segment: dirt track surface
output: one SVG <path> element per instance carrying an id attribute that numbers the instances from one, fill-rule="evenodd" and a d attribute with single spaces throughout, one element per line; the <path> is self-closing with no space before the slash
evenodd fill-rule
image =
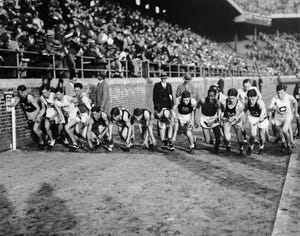
<path id="1" fill-rule="evenodd" d="M 0 235 L 24 234 L 29 235 L 169 235 L 270 235 L 275 217 L 286 172 L 288 156 L 281 154 L 277 146 L 267 146 L 265 155 L 259 156 L 255 154 L 250 157 L 242 157 L 237 154 L 226 155 L 223 150 L 218 156 L 210 151 L 211 147 L 202 144 L 200 140 L 196 152 L 193 156 L 182 149 L 171 152 L 160 149 L 150 152 L 139 147 L 134 149 L 129 153 L 124 153 L 117 147 L 113 153 L 105 153 L 102 149 L 94 153 L 71 153 L 59 146 L 51 151 L 24 150 L 13 153 L 9 151 L 0 153 Z M 179 146 L 187 146 L 184 141 Z"/>

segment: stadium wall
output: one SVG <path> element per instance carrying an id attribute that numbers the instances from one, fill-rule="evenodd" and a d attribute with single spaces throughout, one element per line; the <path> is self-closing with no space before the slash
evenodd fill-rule
<path id="1" fill-rule="evenodd" d="M 152 94 L 154 84 L 160 81 L 159 77 L 147 80 L 141 78 L 113 79 L 107 79 L 110 89 L 110 107 L 121 106 L 128 108 L 132 112 L 134 108 L 138 107 L 143 108 L 153 109 Z M 16 87 L 21 84 L 25 84 L 35 96 L 38 96 L 38 89 L 41 84 L 41 80 L 37 79 L 28 79 L 24 80 L 10 79 L 0 79 L 0 86 L 0 151 L 6 150 L 10 149 L 12 141 L 12 131 L 11 112 L 7 112 L 4 99 L 4 91 L 13 91 L 16 96 Z M 19 106 L 16 109 L 17 146 L 18 147 L 33 143 L 32 142 L 24 113 Z M 211 77 L 209 78 L 193 78 L 193 83 L 196 89 L 196 99 L 206 96 L 206 92 L 210 85 L 214 84 L 220 79 L 216 77 Z M 263 94 L 264 98 L 268 98 L 274 95 L 275 87 L 277 83 L 276 77 L 263 77 Z M 79 80 L 84 86 L 84 90 L 89 94 L 93 103 L 94 100 L 94 92 L 97 79 L 85 79 Z M 241 87 L 242 82 L 246 77 L 224 78 L 225 82 L 224 92 L 230 88 L 234 87 L 237 88 Z M 168 80 L 172 85 L 174 94 L 175 94 L 177 86 L 182 83 L 182 78 L 169 78 Z M 282 77 L 283 82 L 293 83 L 297 82 L 294 76 L 289 77 Z M 57 83 L 57 80 L 53 80 L 51 85 L 55 87 Z M 294 86 L 290 86 L 289 91 L 290 93 Z"/>

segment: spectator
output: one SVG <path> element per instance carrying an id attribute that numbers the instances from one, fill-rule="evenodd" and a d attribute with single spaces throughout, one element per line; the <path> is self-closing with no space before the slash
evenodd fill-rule
<path id="1" fill-rule="evenodd" d="M 171 84 L 167 82 L 167 75 L 164 73 L 162 73 L 161 76 L 161 81 L 157 83 L 154 85 L 153 94 L 153 99 L 154 107 L 156 107 L 156 105 L 160 105 L 160 107 L 169 109 L 171 110 L 173 106 L 173 101 L 174 103 L 172 88 Z"/>
<path id="2" fill-rule="evenodd" d="M 184 81 L 183 84 L 179 85 L 177 88 L 176 93 L 176 97 L 180 97 L 182 93 L 182 92 L 186 91 L 190 92 L 192 98 L 195 98 L 195 89 L 193 85 L 191 84 L 192 78 L 192 77 L 190 73 L 186 73 L 183 78 Z"/>
<path id="3" fill-rule="evenodd" d="M 109 102 L 110 98 L 109 93 L 109 87 L 106 81 L 105 80 L 106 75 L 102 72 L 97 72 L 98 83 L 95 89 L 95 102 L 94 106 L 99 107 L 101 110 L 107 112 L 105 113 L 109 113 Z"/>

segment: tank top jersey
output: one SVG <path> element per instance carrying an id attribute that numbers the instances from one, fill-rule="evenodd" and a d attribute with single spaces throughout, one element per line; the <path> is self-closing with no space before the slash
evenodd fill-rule
<path id="1" fill-rule="evenodd" d="M 276 113 L 278 113 L 280 115 L 292 115 L 291 104 L 291 100 L 294 99 L 291 95 L 286 94 L 284 100 L 279 99 L 279 98 L 277 95 L 275 98 L 274 104 L 276 107 Z"/>
<path id="2" fill-rule="evenodd" d="M 47 110 L 50 109 L 54 109 L 54 102 L 55 94 L 51 92 L 49 96 L 49 98 L 47 98 L 42 95 L 41 98 L 41 102 L 43 102 L 47 109 Z"/>
<path id="3" fill-rule="evenodd" d="M 61 108 L 61 110 L 65 116 L 68 116 L 70 113 L 75 112 L 75 114 L 78 110 L 74 103 L 72 102 L 71 101 L 72 97 L 68 96 L 69 95 L 64 95 L 61 101 L 57 100 L 55 100 L 55 104 L 59 107 Z"/>
<path id="4" fill-rule="evenodd" d="M 237 111 L 236 110 L 237 106 L 239 102 L 238 100 L 235 105 L 233 106 L 235 107 L 229 108 L 229 102 L 227 98 L 226 100 L 226 104 L 224 112 L 224 116 L 225 118 L 229 118 L 235 116 Z"/>
<path id="5" fill-rule="evenodd" d="M 99 130 L 98 127 L 101 126 L 106 126 L 105 121 L 103 118 L 103 112 L 100 112 L 100 116 L 99 120 L 96 120 L 93 116 L 92 119 L 94 122 L 92 126 L 92 130 L 95 134 L 99 134 Z"/>
<path id="6" fill-rule="evenodd" d="M 217 99 L 215 99 L 211 102 L 208 102 L 206 98 L 205 101 L 202 105 L 201 111 L 203 115 L 208 116 L 212 116 L 216 115 L 217 112 L 219 107 L 218 103 L 219 103 Z"/>
<path id="7" fill-rule="evenodd" d="M 184 115 L 186 115 L 192 113 L 192 112 L 194 109 L 192 105 L 191 98 L 188 104 L 186 104 L 181 100 L 177 108 L 178 108 L 178 113 Z"/>
<path id="8" fill-rule="evenodd" d="M 124 127 L 126 123 L 124 120 L 124 116 L 127 112 L 128 116 L 128 118 L 131 122 L 132 125 L 132 121 L 130 113 L 124 108 L 122 108 L 121 110 L 120 108 L 121 115 L 121 119 L 117 121 L 116 120 L 116 125 L 120 127 Z"/>
<path id="9" fill-rule="evenodd" d="M 256 102 L 254 105 L 255 106 L 250 106 L 250 100 L 247 105 L 247 109 L 249 112 L 251 116 L 256 117 L 260 117 L 262 111 L 257 101 Z"/>
<path id="10" fill-rule="evenodd" d="M 31 103 L 28 102 L 28 96 L 29 94 L 33 96 L 32 94 L 28 93 L 25 98 L 20 97 L 20 104 L 21 106 L 25 111 L 30 113 L 36 110 L 36 106 L 35 108 Z"/>
<path id="11" fill-rule="evenodd" d="M 79 97 L 78 102 L 78 108 L 80 113 L 88 113 L 89 111 L 88 107 L 86 105 L 83 100 L 84 97 L 87 97 L 88 99 L 88 100 L 90 99 L 86 96 L 88 95 L 83 95 Z"/>

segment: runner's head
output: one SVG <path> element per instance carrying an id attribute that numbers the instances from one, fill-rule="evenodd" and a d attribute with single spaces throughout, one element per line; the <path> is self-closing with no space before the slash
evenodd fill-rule
<path id="1" fill-rule="evenodd" d="M 253 106 L 256 102 L 258 98 L 258 95 L 256 90 L 254 89 L 250 89 L 247 93 L 247 97 L 249 101 L 251 106 Z"/>
<path id="2" fill-rule="evenodd" d="M 182 100 L 184 104 L 188 104 L 190 102 L 191 96 L 190 92 L 189 91 L 185 91 L 183 92 L 182 92 L 181 96 L 181 100 Z"/>
<path id="3" fill-rule="evenodd" d="M 74 91 L 77 96 L 80 96 L 81 92 L 83 87 L 81 83 L 75 83 L 74 86 Z"/>
<path id="4" fill-rule="evenodd" d="M 243 90 L 246 92 L 250 90 L 248 89 L 250 89 L 252 85 L 251 84 L 251 80 L 250 79 L 246 79 L 244 80 L 243 81 Z"/>
<path id="5" fill-rule="evenodd" d="M 42 91 L 42 95 L 46 98 L 49 98 L 50 94 L 50 87 L 48 86 L 43 86 L 41 90 Z"/>
<path id="6" fill-rule="evenodd" d="M 64 95 L 63 88 L 60 87 L 56 89 L 56 97 L 58 100 L 62 100 L 62 99 Z"/>
<path id="7" fill-rule="evenodd" d="M 91 112 L 92 117 L 96 119 L 96 120 L 100 118 L 100 107 L 92 107 Z"/>
<path id="8" fill-rule="evenodd" d="M 285 92 L 287 88 L 288 87 L 284 84 L 283 83 L 279 83 L 276 87 L 276 91 L 279 98 L 281 99 L 285 97 L 286 92 Z"/>
<path id="9" fill-rule="evenodd" d="M 118 107 L 114 107 L 114 109 L 113 107 L 110 113 L 111 119 L 114 120 L 119 120 L 121 117 L 120 118 L 121 114 L 120 109 Z"/>
<path id="10" fill-rule="evenodd" d="M 232 88 L 230 89 L 229 89 L 227 94 L 228 98 L 228 99 L 230 102 L 231 103 L 235 103 L 237 99 L 238 95 L 238 93 L 237 89 L 233 88 Z"/>
<path id="11" fill-rule="evenodd" d="M 19 85 L 17 88 L 17 92 L 19 96 L 23 98 L 26 97 L 26 96 L 28 92 L 27 91 L 27 87 L 24 85 Z"/>
<path id="12" fill-rule="evenodd" d="M 208 91 L 207 99 L 210 103 L 211 102 L 216 99 L 217 91 L 217 89 L 216 88 L 211 86 L 209 90 Z"/>
<path id="13" fill-rule="evenodd" d="M 135 108 L 133 112 L 133 115 L 136 120 L 139 121 L 141 120 L 143 114 L 143 110 L 139 108 Z"/>

